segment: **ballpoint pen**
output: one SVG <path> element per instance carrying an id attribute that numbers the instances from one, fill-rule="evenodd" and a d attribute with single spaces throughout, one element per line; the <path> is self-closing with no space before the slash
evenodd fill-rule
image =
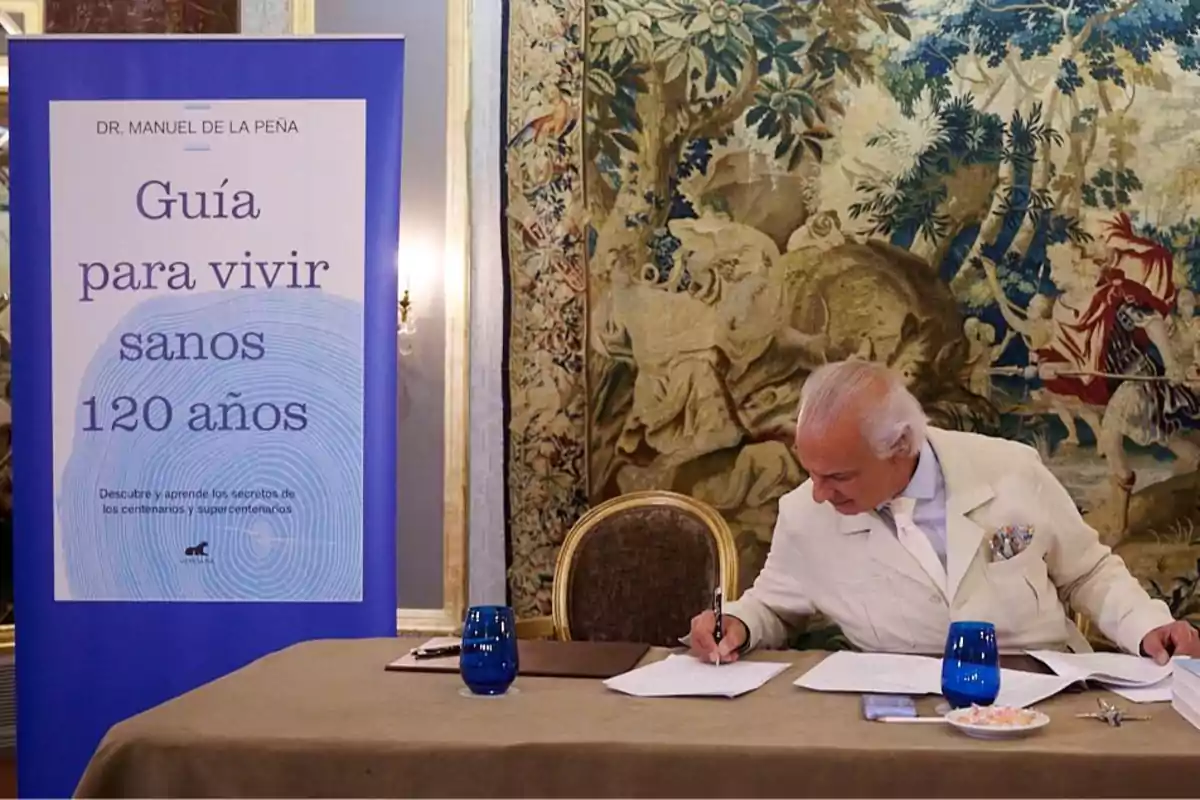
<path id="1" fill-rule="evenodd" d="M 450 644 L 448 645 L 429 647 L 418 647 L 411 650 L 410 653 L 414 659 L 419 660 L 442 658 L 461 655 L 461 644 Z"/>
<path id="2" fill-rule="evenodd" d="M 714 636 L 714 640 L 718 647 L 716 664 L 721 665 L 719 647 L 723 634 L 723 600 L 721 587 L 714 588 L 712 603 L 712 608 L 715 620 Z"/>

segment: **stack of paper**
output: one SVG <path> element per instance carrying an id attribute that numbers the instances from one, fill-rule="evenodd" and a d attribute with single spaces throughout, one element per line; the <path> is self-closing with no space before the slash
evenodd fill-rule
<path id="1" fill-rule="evenodd" d="M 1200 730 L 1200 659 L 1188 658 L 1175 659 L 1174 668 L 1171 704 L 1173 709 L 1194 726 Z"/>
<path id="2" fill-rule="evenodd" d="M 1132 702 L 1166 702 L 1172 700 L 1172 675 L 1174 662 L 1160 666 L 1150 659 L 1119 653 L 1068 653 L 1053 651 L 1030 651 L 1029 655 L 1041 661 L 1059 676 L 1068 677 L 1074 681 L 1094 681 Z"/>
<path id="3" fill-rule="evenodd" d="M 667 658 L 604 681 L 604 685 L 613 690 L 638 697 L 680 697 L 685 696 L 736 697 L 757 689 L 789 667 L 788 663 L 745 661 L 716 665 L 697 659 L 689 655 L 672 655 Z"/>
<path id="4" fill-rule="evenodd" d="M 995 703 L 1002 705 L 1024 707 L 1048 698 L 1077 682 L 1094 681 L 1133 702 L 1164 702 L 1172 700 L 1172 669 L 1182 659 L 1161 667 L 1147 658 L 1115 653 L 1074 654 L 1054 651 L 1030 651 L 1030 655 L 1038 659 L 1053 671 L 1053 675 L 1002 669 L 999 695 Z M 828 657 L 795 681 L 797 686 L 813 690 L 889 694 L 940 694 L 942 660 L 934 657 L 893 654 L 838 652 Z M 1196 708 L 1200 716 L 1200 688 L 1197 688 Z"/>
<path id="5" fill-rule="evenodd" d="M 811 690 L 822 691 L 891 694 L 935 695 L 941 692 L 941 658 L 912 655 L 843 652 L 830 655 L 795 681 L 795 685 Z M 1060 692 L 1079 678 L 1002 669 L 998 704 L 1023 708 Z"/>

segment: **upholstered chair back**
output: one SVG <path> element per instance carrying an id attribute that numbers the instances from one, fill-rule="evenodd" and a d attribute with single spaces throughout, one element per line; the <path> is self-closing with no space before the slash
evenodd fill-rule
<path id="1" fill-rule="evenodd" d="M 692 498 L 670 492 L 654 491 L 624 495 L 600 504 L 583 516 L 569 533 L 561 549 L 555 574 L 553 621 L 557 638 L 596 641 L 634 641 L 663 646 L 677 646 L 679 637 L 687 633 L 692 616 L 711 606 L 713 591 L 720 582 L 726 599 L 735 599 L 738 589 L 735 545 L 727 524 L 713 508 Z"/>

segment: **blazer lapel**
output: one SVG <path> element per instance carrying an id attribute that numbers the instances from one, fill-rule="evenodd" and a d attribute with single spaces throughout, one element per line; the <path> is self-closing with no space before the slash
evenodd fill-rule
<path id="1" fill-rule="evenodd" d="M 930 428 L 929 439 L 940 464 L 945 484 L 947 529 L 947 596 L 952 606 L 956 595 L 972 563 L 979 554 L 987 531 L 967 515 L 993 498 L 994 493 L 990 484 L 976 475 L 968 458 L 963 458 L 949 438 L 954 434 Z"/>
<path id="2" fill-rule="evenodd" d="M 883 565 L 890 571 L 898 572 L 932 589 L 942 590 L 901 543 L 888 525 L 877 513 L 865 513 L 840 518 L 842 533 L 867 537 L 866 550 L 871 557 Z"/>
<path id="3" fill-rule="evenodd" d="M 966 574 L 974 560 L 978 557 L 986 532 L 984 528 L 972 520 L 967 514 L 991 498 L 991 494 L 978 493 L 961 498 L 957 504 L 951 499 L 948 491 L 947 512 L 947 595 L 952 604 Z"/>

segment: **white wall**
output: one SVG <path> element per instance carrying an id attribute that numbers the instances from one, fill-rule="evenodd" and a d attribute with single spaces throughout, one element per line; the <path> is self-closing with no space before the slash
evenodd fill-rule
<path id="1" fill-rule="evenodd" d="M 406 36 L 401 204 L 401 281 L 410 280 L 418 330 L 411 354 L 401 357 L 399 368 L 398 512 L 398 590 L 400 607 L 440 608 L 443 600 L 442 559 L 444 364 L 444 299 L 440 256 L 445 242 L 446 173 L 446 10 L 444 2 L 425 0 L 316 0 L 315 29 L 316 34 L 402 34 Z"/>
<path id="2" fill-rule="evenodd" d="M 471 214 L 472 218 L 470 504 L 469 582 L 471 603 L 501 603 L 506 596 L 504 528 L 502 358 L 504 298 L 503 263 L 501 256 L 501 186 L 503 7 L 501 0 L 472 0 Z M 401 359 L 401 384 L 398 487 L 398 560 L 399 606 L 411 608 L 436 608 L 442 605 L 442 462 L 444 371 L 443 300 L 440 267 L 431 256 L 427 267 L 411 278 L 419 322 L 413 353 Z M 401 33 L 408 37 L 402 199 L 402 251 L 437 253 L 445 227 L 446 10 L 444 0 L 316 0 L 316 33 Z M 290 32 L 290 0 L 241 0 L 242 33 L 277 34 Z"/>
<path id="3" fill-rule="evenodd" d="M 472 0 L 471 214 L 472 226 L 471 347 L 470 540 L 470 603 L 505 603 L 506 591 L 503 382 L 502 365 L 505 293 L 501 230 L 501 145 L 505 137 L 502 117 L 503 11 L 501 0 Z"/>
<path id="4" fill-rule="evenodd" d="M 289 33 L 290 29 L 290 0 L 241 0 L 239 5 L 240 13 L 240 30 L 244 33 L 265 35 Z"/>

